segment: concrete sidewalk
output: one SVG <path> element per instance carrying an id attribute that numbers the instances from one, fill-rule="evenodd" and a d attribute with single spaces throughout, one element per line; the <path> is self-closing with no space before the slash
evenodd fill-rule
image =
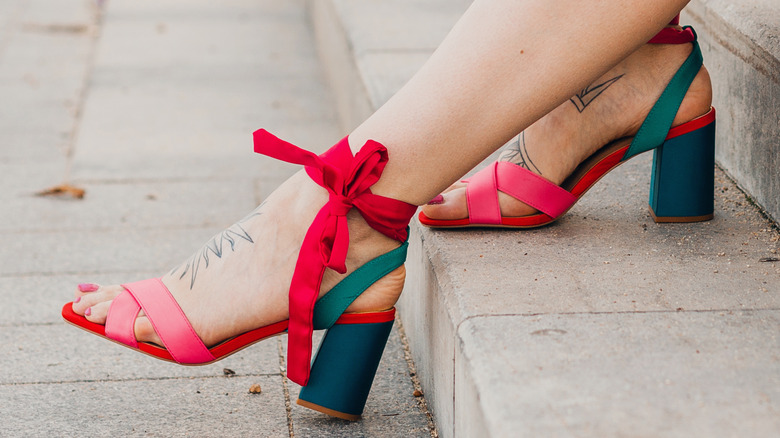
<path id="1" fill-rule="evenodd" d="M 0 168 L 3 179 L 0 264 L 0 295 L 4 303 L 0 318 L 0 436 L 376 436 L 434 436 L 421 397 L 416 397 L 399 331 L 392 334 L 362 421 L 350 424 L 294 405 L 298 389 L 284 378 L 284 336 L 261 343 L 216 364 L 203 367 L 179 367 L 142 356 L 66 325 L 59 315 L 62 304 L 72 299 L 72 289 L 78 282 L 126 282 L 159 275 L 195 251 L 203 241 L 245 215 L 297 168 L 253 155 L 251 133 L 261 126 L 302 147 L 323 149 L 341 137 L 329 90 L 323 78 L 302 1 L 107 1 L 102 18 L 95 1 L 11 0 L 0 2 Z M 33 196 L 36 192 L 67 181 L 86 190 L 84 199 Z M 261 384 L 262 394 L 249 394 L 251 384 Z M 222 369 L 236 372 L 227 378 Z"/>
<path id="2" fill-rule="evenodd" d="M 58 314 L 75 283 L 131 281 L 158 275 L 191 254 L 202 242 L 249 211 L 297 168 L 251 154 L 251 132 L 261 126 L 305 148 L 325 148 L 384 102 L 420 67 L 466 7 L 467 0 L 309 0 L 312 27 L 302 1 L 106 1 L 102 20 L 93 1 L 9 0 L 0 3 L 0 168 L 3 177 L 0 266 L 0 295 L 4 302 L 0 329 L 0 436 L 435 436 L 414 389 L 399 332 L 393 332 L 362 422 L 346 424 L 294 405 L 297 388 L 283 378 L 285 338 L 267 341 L 214 365 L 188 369 L 149 359 L 65 325 Z M 717 172 L 715 221 L 698 224 L 657 225 L 648 217 L 646 203 L 650 156 L 640 156 L 608 175 L 568 215 L 548 228 L 528 231 L 434 231 L 413 224 L 408 283 L 400 308 L 419 376 L 441 436 L 643 436 L 686 437 L 777 436 L 780 432 L 780 272 L 778 231 L 724 173 Z M 84 200 L 37 196 L 33 193 L 66 181 L 87 190 Z M 253 383 L 264 388 L 260 396 L 247 393 Z M 326 82 L 314 45 L 331 79 Z M 735 117 L 725 107 L 718 117 Z"/>
<path id="3" fill-rule="evenodd" d="M 399 307 L 426 397 L 442 436 L 617 437 L 774 437 L 780 435 L 780 274 L 778 230 L 720 169 L 716 171 L 715 220 L 696 224 L 655 224 L 646 210 L 651 158 L 649 153 L 629 161 L 600 181 L 567 215 L 549 227 L 533 230 L 432 230 L 415 224 L 411 241 L 407 283 Z M 470 2 L 455 0 L 310 0 L 320 50 L 339 103 L 345 130 L 354 126 L 394 94 L 428 58 Z M 718 109 L 721 119 L 762 126 L 728 106 Z M 765 175 L 776 184 L 777 168 Z"/>

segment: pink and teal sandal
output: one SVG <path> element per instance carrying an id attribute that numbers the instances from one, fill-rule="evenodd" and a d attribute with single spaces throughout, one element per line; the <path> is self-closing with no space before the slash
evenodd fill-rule
<path id="1" fill-rule="evenodd" d="M 419 220 L 423 225 L 440 228 L 478 227 L 534 228 L 549 224 L 562 216 L 599 180 L 611 170 L 631 158 L 643 152 L 655 149 L 650 192 L 650 212 L 655 222 L 694 222 L 712 219 L 714 207 L 714 151 L 715 111 L 712 107 L 706 114 L 676 127 L 670 126 L 690 85 L 702 66 L 702 56 L 692 27 L 685 27 L 681 30 L 666 28 L 649 42 L 655 44 L 674 44 L 693 43 L 692 52 L 678 70 L 652 108 L 635 137 L 616 140 L 605 146 L 579 165 L 569 177 L 559 186 L 528 170 L 509 162 L 496 162 L 467 179 L 466 196 L 469 217 L 463 219 L 445 220 L 430 218 L 420 211 Z M 519 217 L 506 217 L 501 215 L 497 191 L 503 192 L 538 210 L 535 214 Z"/>
<path id="2" fill-rule="evenodd" d="M 395 308 L 368 313 L 344 314 L 347 307 L 373 283 L 404 264 L 407 252 L 408 224 L 417 207 L 407 203 L 373 194 L 369 188 L 379 179 L 388 160 L 387 149 L 370 139 L 354 157 L 345 138 L 319 157 L 286 142 L 261 129 L 254 133 L 255 152 L 307 167 L 306 173 L 329 193 L 329 201 L 320 210 L 305 236 L 293 276 L 289 296 L 289 320 L 258 328 L 207 348 L 196 334 L 183 312 L 159 278 L 122 285 L 126 290 L 114 299 L 109 310 L 105 326 L 93 323 L 73 312 L 71 302 L 62 308 L 63 318 L 73 325 L 153 357 L 186 365 L 204 365 L 221 359 L 264 339 L 284 333 L 288 334 L 288 378 L 303 386 L 297 404 L 348 420 L 360 419 L 379 362 L 394 321 Z M 402 243 L 400 247 L 370 261 L 346 277 L 321 299 L 317 299 L 325 269 L 330 268 L 340 273 L 346 273 L 345 263 L 349 241 L 346 214 L 353 208 L 357 209 L 372 228 Z M 136 341 L 133 329 L 136 318 L 143 309 L 165 347 Z M 312 331 L 327 330 L 312 363 Z"/>

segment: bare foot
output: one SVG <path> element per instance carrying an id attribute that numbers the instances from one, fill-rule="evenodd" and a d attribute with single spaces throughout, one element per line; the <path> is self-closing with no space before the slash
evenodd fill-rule
<path id="1" fill-rule="evenodd" d="M 302 241 L 317 212 L 327 201 L 327 192 L 312 182 L 302 170 L 280 186 L 265 202 L 243 219 L 215 236 L 191 257 L 165 275 L 162 279 L 205 345 L 209 347 L 234 336 L 288 318 L 288 291 Z M 350 244 L 346 262 L 348 272 L 344 276 L 327 269 L 320 293 L 321 297 L 344 277 L 368 261 L 397 247 L 399 243 L 370 228 L 355 210 L 349 213 Z M 378 281 L 367 290 L 348 308 L 348 312 L 378 311 L 392 308 L 400 295 L 405 277 L 405 270 L 402 266 Z M 107 313 L 113 299 L 124 290 L 120 285 L 109 285 L 88 293 L 77 290 L 73 310 L 93 323 L 105 324 Z M 135 322 L 136 339 L 163 345 L 148 319 L 141 314 Z"/>
<path id="2" fill-rule="evenodd" d="M 515 163 L 559 185 L 569 176 L 580 163 L 603 146 L 617 139 L 635 135 L 650 110 L 671 78 L 691 51 L 691 45 L 656 45 L 646 44 L 580 93 L 570 99 L 529 127 L 510 143 L 500 156 L 499 160 Z M 674 127 L 707 113 L 711 104 L 711 83 L 706 69 L 702 67 L 689 89 L 673 122 Z M 431 219 L 450 220 L 468 218 L 465 189 L 466 184 L 458 181 L 443 193 L 443 199 L 435 204 L 423 206 L 423 213 Z M 499 200 L 502 216 L 517 217 L 533 214 L 537 210 L 500 191 Z"/>

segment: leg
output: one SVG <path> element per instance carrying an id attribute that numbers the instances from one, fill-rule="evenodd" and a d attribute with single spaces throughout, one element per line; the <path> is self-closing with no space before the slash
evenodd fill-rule
<path id="1" fill-rule="evenodd" d="M 554 15 L 550 13 L 548 4 L 540 1 L 477 1 L 471 7 L 427 63 L 403 89 L 350 135 L 351 144 L 357 149 L 369 137 L 389 147 L 392 159 L 375 191 L 416 204 L 425 203 L 516 134 L 581 90 L 639 47 L 675 16 L 688 1 L 644 2 L 639 1 L 601 2 L 568 1 L 556 4 Z"/>
<path id="2" fill-rule="evenodd" d="M 350 136 L 350 143 L 356 151 L 370 138 L 386 145 L 392 158 L 373 192 L 412 203 L 423 204 L 521 130 L 618 63 L 667 23 L 682 7 L 686 1 L 645 2 L 638 0 L 616 2 L 570 1 L 556 5 L 555 15 L 550 15 L 547 1 L 477 0 L 423 69 L 389 102 Z M 307 228 L 327 197 L 326 193 L 300 172 L 281 186 L 252 214 L 215 238 L 190 260 L 162 278 L 203 342 L 210 346 L 239 333 L 287 318 L 287 294 L 298 251 Z M 351 234 L 347 266 L 348 273 L 371 259 L 397 246 L 396 242 L 374 231 L 353 211 L 348 217 Z M 353 311 L 378 310 L 393 306 L 404 284 L 402 267 L 370 287 L 349 309 Z M 120 286 L 104 286 L 95 291 L 78 291 L 74 311 L 97 323 L 104 323 L 111 299 L 122 290 Z M 141 315 L 135 325 L 137 339 L 160 343 L 147 320 Z M 329 290 L 343 275 L 328 270 L 320 294 Z M 208 254 L 211 258 L 208 268 L 191 269 Z M 235 245 L 226 244 L 230 235 L 247 235 L 250 239 L 234 239 Z M 619 39 L 599 31 L 610 26 Z M 218 258 L 210 248 L 225 247 Z"/>

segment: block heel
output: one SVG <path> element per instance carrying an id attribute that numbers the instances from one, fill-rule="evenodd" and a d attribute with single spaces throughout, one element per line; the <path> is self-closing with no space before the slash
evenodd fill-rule
<path id="1" fill-rule="evenodd" d="M 659 223 L 707 221 L 713 218 L 714 204 L 714 148 L 715 126 L 714 109 L 708 114 L 689 123 L 695 125 L 703 125 L 673 137 L 674 132 L 670 132 L 670 137 L 659 147 L 654 152 L 649 201 L 650 212 L 655 222 Z M 690 127 L 685 124 L 679 127 L 683 131 Z"/>
<path id="2" fill-rule="evenodd" d="M 332 416 L 352 421 L 360 419 L 379 363 L 393 324 L 395 309 L 389 311 L 367 314 L 344 314 L 325 334 L 311 366 L 311 373 L 308 385 L 302 388 L 298 397 L 297 404 Z"/>

